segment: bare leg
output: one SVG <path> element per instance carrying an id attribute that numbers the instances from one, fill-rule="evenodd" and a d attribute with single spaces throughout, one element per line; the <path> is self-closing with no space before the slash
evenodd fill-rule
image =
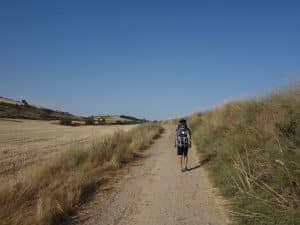
<path id="1" fill-rule="evenodd" d="M 185 168 L 187 168 L 188 158 L 188 156 L 184 156 Z"/>
<path id="2" fill-rule="evenodd" d="M 178 155 L 178 163 L 179 163 L 182 170 L 183 166 L 182 168 L 183 164 L 182 166 L 183 162 L 183 158 L 182 155 Z"/>

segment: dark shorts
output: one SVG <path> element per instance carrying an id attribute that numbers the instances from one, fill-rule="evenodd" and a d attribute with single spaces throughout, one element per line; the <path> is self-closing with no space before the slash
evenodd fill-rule
<path id="1" fill-rule="evenodd" d="M 177 147 L 177 155 L 182 155 L 180 156 L 184 155 L 182 156 L 187 156 L 188 152 L 188 147 Z"/>

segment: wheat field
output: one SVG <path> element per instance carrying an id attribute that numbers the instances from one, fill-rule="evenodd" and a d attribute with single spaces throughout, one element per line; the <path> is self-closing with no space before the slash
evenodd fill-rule
<path id="1" fill-rule="evenodd" d="M 2 180 L 12 176 L 22 169 L 31 164 L 38 163 L 42 163 L 43 161 L 52 157 L 63 150 L 67 150 L 71 148 L 87 146 L 107 135 L 111 134 L 118 130 L 122 130 L 126 131 L 136 126 L 134 125 L 97 126 L 81 126 L 75 127 L 58 125 L 56 121 L 20 120 L 22 119 L 0 119 L 0 180 Z"/>

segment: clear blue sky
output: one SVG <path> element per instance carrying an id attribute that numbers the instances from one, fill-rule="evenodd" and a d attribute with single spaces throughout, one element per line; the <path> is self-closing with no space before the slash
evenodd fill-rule
<path id="1" fill-rule="evenodd" d="M 228 99 L 264 94 L 275 88 L 299 80 L 300 68 L 300 1 L 215 1 L 211 0 L 201 1 L 127 1 L 123 0 L 91 1 L 26 1 L 2 0 L 0 6 L 0 95 L 15 98 L 24 98 L 31 102 L 78 114 L 88 115 L 108 112 L 112 113 L 133 115 L 153 119 L 167 118 L 211 107 Z"/>

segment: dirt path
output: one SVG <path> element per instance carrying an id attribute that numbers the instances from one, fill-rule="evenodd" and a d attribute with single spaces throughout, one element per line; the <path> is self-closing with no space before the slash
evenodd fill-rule
<path id="1" fill-rule="evenodd" d="M 82 212 L 77 223 L 87 225 L 185 225 L 217 225 L 226 224 L 226 219 L 217 204 L 215 198 L 209 188 L 205 174 L 192 149 L 190 153 L 189 171 L 182 173 L 177 165 L 176 160 L 175 150 L 172 146 L 172 133 L 169 127 L 163 136 L 147 152 L 148 157 L 133 168 L 123 181 L 119 192 L 106 200 L 100 204 L 95 203 L 94 207 L 90 207 Z"/>

